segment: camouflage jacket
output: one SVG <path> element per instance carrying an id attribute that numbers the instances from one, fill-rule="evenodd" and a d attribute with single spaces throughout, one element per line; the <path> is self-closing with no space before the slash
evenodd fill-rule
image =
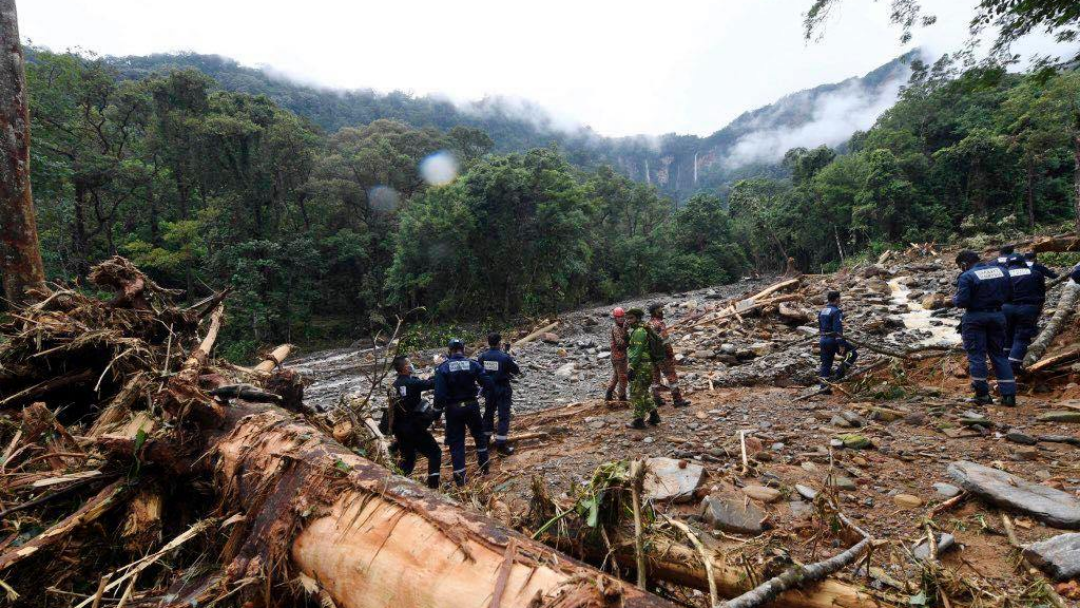
<path id="1" fill-rule="evenodd" d="M 610 333 L 610 346 L 611 358 L 614 360 L 625 360 L 627 357 L 627 353 L 629 338 L 627 327 L 626 325 L 613 324 Z"/>

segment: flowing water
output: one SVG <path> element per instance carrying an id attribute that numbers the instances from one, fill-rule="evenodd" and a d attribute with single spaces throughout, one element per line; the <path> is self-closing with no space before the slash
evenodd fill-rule
<path id="1" fill-rule="evenodd" d="M 908 311 L 900 315 L 905 325 L 908 329 L 928 332 L 931 336 L 916 343 L 917 346 L 952 346 L 960 343 L 961 339 L 957 330 L 958 320 L 946 317 L 938 317 L 933 315 L 931 310 L 924 308 L 920 302 L 911 300 L 909 296 L 911 289 L 903 282 L 903 278 L 897 278 L 887 282 L 893 294 L 890 302 L 898 306 L 907 307 Z"/>

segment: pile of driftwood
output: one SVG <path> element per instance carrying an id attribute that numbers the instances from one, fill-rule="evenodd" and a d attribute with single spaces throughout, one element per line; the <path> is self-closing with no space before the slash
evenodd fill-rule
<path id="1" fill-rule="evenodd" d="M 125 260 L 115 257 L 94 269 L 93 286 L 114 295 L 103 301 L 69 289 L 37 294 L 33 304 L 7 314 L 0 337 L 0 599 L 32 606 L 260 606 L 317 605 L 347 608 L 397 606 L 670 606 L 667 602 L 569 558 L 394 474 L 333 439 L 334 424 L 298 407 L 300 388 L 295 374 L 277 368 L 286 348 L 255 369 L 216 364 L 210 357 L 225 318 L 223 293 L 187 310 L 173 305 L 170 291 L 160 288 Z"/>

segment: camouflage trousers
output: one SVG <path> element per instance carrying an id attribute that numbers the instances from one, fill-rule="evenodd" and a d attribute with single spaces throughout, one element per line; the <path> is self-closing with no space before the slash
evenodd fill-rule
<path id="1" fill-rule="evenodd" d="M 670 358 L 658 364 L 652 365 L 652 392 L 655 397 L 660 397 L 660 393 L 663 389 L 662 378 L 667 380 L 667 387 L 676 401 L 681 399 L 681 391 L 678 382 L 678 376 L 675 367 L 674 359 Z"/>
<path id="2" fill-rule="evenodd" d="M 657 409 L 656 405 L 650 393 L 650 388 L 652 381 L 652 377 L 647 366 L 641 366 L 641 368 L 634 370 L 634 377 L 630 382 L 630 394 L 632 407 L 635 418 L 645 418 L 651 412 Z"/>

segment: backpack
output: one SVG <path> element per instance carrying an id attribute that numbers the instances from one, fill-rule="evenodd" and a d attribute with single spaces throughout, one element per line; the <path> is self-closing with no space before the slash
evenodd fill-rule
<path id="1" fill-rule="evenodd" d="M 656 332 L 654 328 L 647 324 L 642 324 L 647 333 L 646 348 L 652 362 L 659 363 L 664 361 L 668 358 L 667 351 L 663 338 Z"/>

